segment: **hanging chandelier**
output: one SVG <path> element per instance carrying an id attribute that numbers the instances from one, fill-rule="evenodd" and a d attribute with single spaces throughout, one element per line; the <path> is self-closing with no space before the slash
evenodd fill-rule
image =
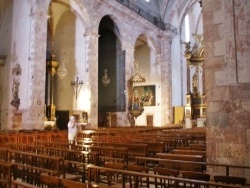
<path id="1" fill-rule="evenodd" d="M 64 58 L 61 65 L 60 65 L 57 70 L 57 74 L 62 80 L 66 75 L 67 77 L 67 70 L 65 66 L 65 55 L 64 53 Z"/>
<path id="2" fill-rule="evenodd" d="M 110 78 L 109 78 L 107 73 L 108 71 L 108 69 L 104 69 L 104 74 L 102 78 L 102 82 L 104 86 L 107 86 L 110 82 Z"/>

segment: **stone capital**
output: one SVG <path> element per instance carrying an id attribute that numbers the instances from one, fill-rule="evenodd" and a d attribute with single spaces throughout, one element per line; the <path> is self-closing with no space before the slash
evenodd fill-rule
<path id="1" fill-rule="evenodd" d="M 174 29 L 172 25 L 171 27 L 166 27 L 166 30 L 162 31 L 162 32 L 159 36 L 158 34 L 158 38 L 160 38 L 161 40 L 165 40 L 164 39 L 169 41 L 170 43 L 177 34 L 177 32 L 175 28 Z"/>

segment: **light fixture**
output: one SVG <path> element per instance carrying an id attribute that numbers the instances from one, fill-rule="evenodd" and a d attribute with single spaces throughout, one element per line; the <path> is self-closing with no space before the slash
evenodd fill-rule
<path id="1" fill-rule="evenodd" d="M 63 61 L 62 62 L 59 66 L 57 70 L 57 74 L 62 80 L 66 75 L 67 77 L 67 70 L 65 66 L 65 52 L 64 54 Z"/>
<path id="2" fill-rule="evenodd" d="M 108 71 L 108 69 L 104 69 L 103 73 L 104 71 L 104 74 L 102 78 L 102 82 L 104 86 L 107 86 L 110 82 L 110 78 L 109 78 L 107 73 Z"/>

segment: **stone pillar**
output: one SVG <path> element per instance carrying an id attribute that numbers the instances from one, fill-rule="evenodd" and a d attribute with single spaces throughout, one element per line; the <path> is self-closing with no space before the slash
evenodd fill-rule
<path id="1" fill-rule="evenodd" d="M 202 3 L 203 9 L 204 37 L 205 61 L 204 65 L 205 67 L 207 106 L 207 162 L 218 163 L 224 163 L 234 165 L 250 165 L 250 149 L 249 151 L 250 137 L 249 119 L 250 113 L 250 76 L 249 72 L 250 68 L 249 59 L 250 55 L 249 34 L 249 27 L 250 17 L 248 16 L 250 8 L 250 1 L 240 0 L 234 0 L 230 1 L 220 0 L 215 1 L 203 0 Z M 230 175 L 246 176 L 248 183 L 250 183 L 250 175 L 249 170 L 239 169 L 230 169 Z M 221 168 L 208 168 L 209 173 L 213 174 L 226 172 Z"/>
<path id="2" fill-rule="evenodd" d="M 5 60 L 6 56 L 4 55 L 0 55 L 0 131 L 2 128 L 2 122 L 3 124 L 2 120 L 3 100 L 3 68 L 5 64 Z"/>
<path id="3" fill-rule="evenodd" d="M 99 35 L 95 33 L 87 33 L 85 34 L 86 42 L 86 64 L 85 69 L 86 69 L 84 74 L 86 74 L 85 89 L 89 91 L 91 96 L 90 97 L 90 110 L 88 113 L 88 121 L 91 129 L 92 128 L 98 128 L 98 39 Z"/>
<path id="4" fill-rule="evenodd" d="M 126 106 L 127 118 L 129 122 L 126 124 L 132 126 L 132 127 L 135 126 L 135 121 L 132 115 L 129 114 L 128 109 L 128 105 L 132 103 L 132 95 L 133 93 L 132 82 L 130 82 L 130 79 L 131 77 L 134 73 L 134 44 L 131 42 L 127 41 L 122 47 L 125 51 L 125 71 L 126 89 Z"/>
<path id="5" fill-rule="evenodd" d="M 161 113 L 162 111 L 162 125 L 166 125 L 172 123 L 173 116 L 172 99 L 172 73 L 171 68 L 172 70 L 171 63 L 171 42 L 175 34 L 174 32 L 170 31 L 166 31 L 165 30 L 161 38 L 161 53 L 162 57 L 161 68 L 161 73 L 162 79 L 161 77 L 162 101 L 162 105 L 161 103 L 162 108 Z"/>
<path id="6" fill-rule="evenodd" d="M 202 90 L 201 94 L 205 94 L 206 93 L 205 88 L 206 90 L 205 85 L 205 74 L 204 65 L 201 66 L 202 74 Z"/>
<path id="7" fill-rule="evenodd" d="M 30 26 L 28 27 L 24 26 L 22 31 L 17 30 L 13 30 L 13 36 L 18 36 L 17 43 L 21 43 L 22 34 L 25 34 L 24 38 L 27 37 L 28 39 L 21 49 L 19 46 L 15 51 L 17 59 L 13 59 L 11 69 L 13 69 L 15 64 L 20 64 L 21 69 L 22 73 L 20 77 L 20 90 L 27 87 L 28 90 L 20 92 L 20 105 L 19 109 L 13 110 L 13 106 L 8 106 L 9 110 L 9 116 L 8 129 L 12 129 L 14 124 L 18 122 L 20 126 L 17 128 L 26 129 L 44 129 L 44 121 L 45 87 L 46 59 L 47 28 L 47 21 L 48 7 L 50 0 L 40 1 L 36 1 L 32 1 L 26 2 L 26 8 L 30 12 L 26 14 L 22 12 L 15 12 L 21 21 L 26 20 L 22 23 Z M 13 0 L 14 6 L 18 7 L 20 3 L 24 2 L 14 1 Z M 11 78 L 12 80 L 14 78 L 12 73 Z"/>

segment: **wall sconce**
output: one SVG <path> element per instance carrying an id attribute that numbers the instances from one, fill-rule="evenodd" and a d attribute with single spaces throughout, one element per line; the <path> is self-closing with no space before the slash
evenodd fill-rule
<path id="1" fill-rule="evenodd" d="M 110 78 L 109 78 L 107 73 L 108 71 L 108 69 L 104 69 L 104 74 L 102 78 L 102 82 L 104 86 L 107 86 L 110 82 Z"/>

